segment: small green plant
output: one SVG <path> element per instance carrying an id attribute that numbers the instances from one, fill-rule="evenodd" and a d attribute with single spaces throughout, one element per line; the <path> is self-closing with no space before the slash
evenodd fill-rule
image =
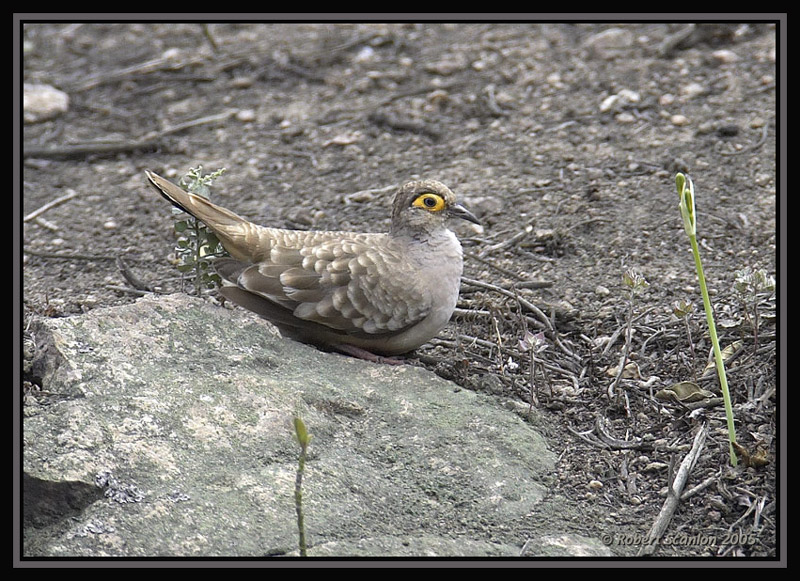
<path id="1" fill-rule="evenodd" d="M 628 310 L 626 322 L 626 330 L 624 351 L 618 367 L 618 371 L 614 380 L 608 387 L 607 392 L 609 399 L 613 398 L 615 393 L 616 388 L 626 368 L 630 354 L 632 337 L 633 319 L 635 297 L 650 286 L 644 276 L 632 269 L 627 269 L 623 274 L 622 282 L 624 286 L 628 288 L 629 293 L 628 300 Z"/>
<path id="2" fill-rule="evenodd" d="M 742 303 L 745 316 L 753 331 L 755 351 L 758 347 L 758 341 L 760 320 L 758 306 L 759 300 L 765 296 L 771 295 L 775 290 L 775 279 L 763 270 L 748 269 L 739 270 L 735 274 L 734 289 Z"/>
<path id="3" fill-rule="evenodd" d="M 538 388 L 535 382 L 535 373 L 538 361 L 536 356 L 547 349 L 547 345 L 544 333 L 540 332 L 536 334 L 532 333 L 526 329 L 524 335 L 523 339 L 519 340 L 519 347 L 521 351 L 529 353 L 529 370 L 530 400 L 529 411 L 531 411 L 535 401 L 538 400 Z M 547 382 L 547 377 L 543 364 L 539 365 L 543 379 Z M 550 394 L 552 397 L 552 389 Z"/>
<path id="4" fill-rule="evenodd" d="M 712 306 L 710 300 L 698 247 L 696 229 L 695 194 L 692 180 L 680 172 L 676 176 L 676 186 L 680 199 L 679 206 L 684 225 L 684 229 L 689 237 L 700 287 L 711 340 L 725 408 L 729 441 L 729 452 L 732 466 L 736 466 L 738 462 L 734 448 L 736 437 L 734 421 L 724 362 L 715 325 Z"/>
<path id="5" fill-rule="evenodd" d="M 301 447 L 295 484 L 295 491 L 294 495 L 299 539 L 298 538 L 300 555 L 304 557 L 307 556 L 307 549 L 304 520 L 302 482 L 303 479 L 308 448 L 312 437 L 308 432 L 303 420 L 299 416 L 295 416 L 293 421 L 297 440 Z"/>
<path id="6" fill-rule="evenodd" d="M 209 268 L 213 258 L 227 255 L 217 236 L 200 221 L 192 216 L 188 216 L 177 207 L 172 210 L 183 217 L 175 222 L 174 229 L 179 236 L 176 243 L 177 269 L 192 281 L 197 295 L 203 290 L 217 287 L 221 282 L 220 277 Z M 191 169 L 179 182 L 187 191 L 208 198 L 210 194 L 210 187 L 213 181 L 221 175 L 225 170 L 221 169 L 209 174 L 203 175 L 201 166 Z"/>
<path id="7" fill-rule="evenodd" d="M 695 310 L 695 305 L 691 301 L 681 300 L 673 303 L 672 310 L 673 314 L 684 323 L 687 334 L 688 342 L 691 354 L 691 367 L 693 379 L 695 383 L 697 382 L 696 371 L 696 356 L 693 343 L 689 321 Z"/>

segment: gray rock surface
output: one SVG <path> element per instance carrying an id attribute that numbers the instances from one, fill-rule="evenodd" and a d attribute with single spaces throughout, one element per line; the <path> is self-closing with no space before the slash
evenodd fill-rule
<path id="1" fill-rule="evenodd" d="M 181 294 L 143 298 L 133 305 L 92 311 L 79 317 L 37 320 L 32 330 L 37 352 L 32 371 L 41 381 L 42 390 L 27 398 L 23 417 L 24 519 L 23 555 L 58 557 L 261 556 L 298 554 L 294 490 L 299 446 L 293 436 L 292 417 L 301 416 L 313 437 L 303 485 L 306 530 L 311 556 L 518 556 L 524 545 L 526 555 L 611 554 L 595 541 L 571 537 L 559 528 L 559 511 L 543 502 L 555 459 L 540 434 L 500 400 L 465 390 L 415 366 L 378 365 L 328 353 L 281 338 L 270 325 L 241 310 L 228 310 Z M 532 531 L 542 535 L 541 542 L 530 543 Z"/>

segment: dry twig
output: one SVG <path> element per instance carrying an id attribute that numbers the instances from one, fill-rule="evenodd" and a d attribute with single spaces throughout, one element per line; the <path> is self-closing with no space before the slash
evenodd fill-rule
<path id="1" fill-rule="evenodd" d="M 651 555 L 655 550 L 659 541 L 666 530 L 680 502 L 682 493 L 691 471 L 696 463 L 703 448 L 708 431 L 708 427 L 705 423 L 695 436 L 692 448 L 689 453 L 685 456 L 669 489 L 667 498 L 647 537 L 648 541 L 639 551 L 639 556 Z"/>
<path id="2" fill-rule="evenodd" d="M 40 215 L 56 206 L 61 204 L 77 196 L 77 192 L 71 189 L 67 194 L 51 201 L 30 213 L 23 218 L 23 222 L 28 222 L 39 217 Z"/>
<path id="3" fill-rule="evenodd" d="M 535 314 L 539 322 L 543 323 L 548 331 L 554 330 L 550 319 L 537 307 L 522 297 L 517 297 L 514 292 L 507 290 L 495 285 L 481 281 L 462 277 L 462 282 L 468 285 L 493 291 L 504 296 L 517 300 L 518 299 L 520 304 L 529 311 Z"/>
<path id="4" fill-rule="evenodd" d="M 158 131 L 151 132 L 142 137 L 126 141 L 101 141 L 49 147 L 23 146 L 23 158 L 33 157 L 38 158 L 61 159 L 78 158 L 90 155 L 108 155 L 133 151 L 157 149 L 161 144 L 161 139 L 171 134 L 197 126 L 225 120 L 235 114 L 236 110 L 232 109 L 223 112 L 192 120 Z"/>

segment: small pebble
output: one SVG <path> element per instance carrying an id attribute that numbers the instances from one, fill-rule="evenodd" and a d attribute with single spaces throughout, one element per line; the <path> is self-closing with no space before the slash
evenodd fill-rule
<path id="1" fill-rule="evenodd" d="M 23 118 L 26 123 L 34 123 L 54 118 L 66 112 L 69 106 L 69 96 L 64 92 L 49 85 L 43 84 L 33 84 L 25 83 L 23 89 Z"/>
<path id="2" fill-rule="evenodd" d="M 772 182 L 774 178 L 772 174 L 768 173 L 762 173 L 757 173 L 754 179 L 754 183 L 759 186 L 767 186 Z"/>
<path id="3" fill-rule="evenodd" d="M 724 49 L 719 50 L 715 51 L 711 54 L 719 63 L 724 64 L 729 64 L 735 62 L 739 59 L 738 55 L 732 51 Z"/>
<path id="4" fill-rule="evenodd" d="M 682 85 L 680 91 L 681 95 L 687 98 L 693 98 L 700 95 L 704 94 L 706 91 L 705 87 L 699 83 L 687 83 L 686 85 Z"/>
<path id="5" fill-rule="evenodd" d="M 639 94 L 637 92 L 627 89 L 623 89 L 616 93 L 606 98 L 602 102 L 600 106 L 600 111 L 604 112 L 617 109 L 628 105 L 638 103 L 641 99 Z"/>
<path id="6" fill-rule="evenodd" d="M 561 87 L 563 86 L 561 74 L 558 72 L 548 74 L 545 80 L 548 84 L 555 87 Z"/>
<path id="7" fill-rule="evenodd" d="M 616 95 L 611 95 L 604 99 L 601 103 L 599 108 L 601 112 L 605 112 L 610 110 L 615 107 L 620 98 Z"/>
<path id="8" fill-rule="evenodd" d="M 90 308 L 95 306 L 98 304 L 99 300 L 95 295 L 86 295 L 83 300 L 81 304 L 85 307 L 89 307 Z"/>
<path id="9" fill-rule="evenodd" d="M 373 59 L 375 52 L 373 48 L 369 46 L 364 46 L 358 53 L 355 58 L 355 62 L 365 62 Z"/>
<path id="10" fill-rule="evenodd" d="M 233 78 L 230 83 L 230 86 L 234 88 L 247 88 L 251 87 L 254 83 L 253 77 L 247 76 L 239 76 Z"/>
<path id="11" fill-rule="evenodd" d="M 177 60 L 181 55 L 181 50 L 178 48 L 169 48 L 162 53 L 162 59 L 169 60 Z"/>
<path id="12" fill-rule="evenodd" d="M 245 122 L 251 122 L 255 120 L 256 116 L 255 111 L 251 109 L 245 109 L 237 111 L 235 117 L 238 121 Z"/>
<path id="13" fill-rule="evenodd" d="M 675 114 L 670 117 L 670 122 L 677 126 L 684 126 L 690 123 L 689 119 L 685 116 L 681 114 Z"/>

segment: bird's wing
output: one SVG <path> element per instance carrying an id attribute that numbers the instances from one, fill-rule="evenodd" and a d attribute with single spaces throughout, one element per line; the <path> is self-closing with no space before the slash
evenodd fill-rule
<path id="1" fill-rule="evenodd" d="M 268 300 L 301 320 L 316 323 L 343 333 L 375 335 L 398 332 L 421 321 L 431 310 L 430 298 L 417 286 L 413 267 L 404 260 L 399 249 L 394 249 L 387 235 L 291 231 L 271 229 L 273 238 L 269 254 L 260 263 L 249 265 L 236 261 L 217 260 L 217 271 L 226 279 L 236 284 L 238 288 Z M 243 302 L 232 296 L 233 301 Z"/>

